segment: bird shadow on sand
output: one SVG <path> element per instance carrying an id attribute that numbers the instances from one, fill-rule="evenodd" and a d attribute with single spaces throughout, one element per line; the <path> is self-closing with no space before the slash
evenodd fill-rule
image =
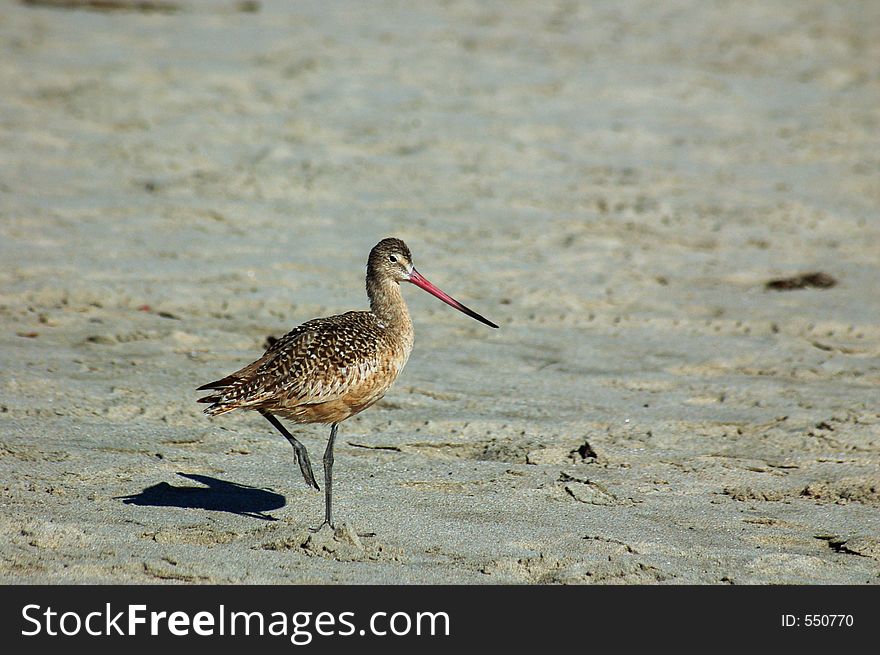
<path id="1" fill-rule="evenodd" d="M 228 512 L 239 515 L 272 521 L 278 520 L 265 513 L 285 506 L 285 496 L 267 490 L 230 482 L 207 476 L 177 472 L 180 476 L 208 486 L 175 486 L 165 482 L 161 482 L 133 495 L 116 497 L 127 504 L 142 506 L 173 507 Z"/>

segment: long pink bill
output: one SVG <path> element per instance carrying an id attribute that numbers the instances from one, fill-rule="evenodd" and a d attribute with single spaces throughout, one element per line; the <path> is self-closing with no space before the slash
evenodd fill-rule
<path id="1" fill-rule="evenodd" d="M 499 326 L 473 311 L 453 298 L 431 283 L 413 268 L 410 277 L 409 281 L 419 287 L 451 306 L 465 314 L 493 328 L 498 328 Z"/>

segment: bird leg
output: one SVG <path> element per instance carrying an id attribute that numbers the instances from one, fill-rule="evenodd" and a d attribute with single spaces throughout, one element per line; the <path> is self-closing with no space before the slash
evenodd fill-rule
<path id="1" fill-rule="evenodd" d="M 338 423 L 332 423 L 330 435 L 323 457 L 323 461 L 325 480 L 325 518 L 322 524 L 316 528 L 310 530 L 315 533 L 328 524 L 333 530 L 332 515 L 332 469 L 334 461 L 333 450 L 338 428 Z"/>
<path id="2" fill-rule="evenodd" d="M 305 481 L 307 485 L 317 490 L 320 489 L 314 478 L 307 450 L 304 445 L 289 433 L 276 417 L 267 411 L 261 411 L 260 413 L 289 441 L 294 449 L 299 466 Z"/>

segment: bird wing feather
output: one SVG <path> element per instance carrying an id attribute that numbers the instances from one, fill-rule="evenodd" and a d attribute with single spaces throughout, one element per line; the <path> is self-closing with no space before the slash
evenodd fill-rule
<path id="1" fill-rule="evenodd" d="M 260 359 L 229 376 L 234 382 L 222 390 L 223 399 L 240 407 L 257 406 L 283 398 L 291 405 L 314 404 L 337 400 L 378 372 L 383 364 L 379 343 L 380 339 L 375 338 L 373 327 L 365 316 L 366 312 L 351 312 L 327 319 L 317 319 L 304 323 L 276 341 Z"/>

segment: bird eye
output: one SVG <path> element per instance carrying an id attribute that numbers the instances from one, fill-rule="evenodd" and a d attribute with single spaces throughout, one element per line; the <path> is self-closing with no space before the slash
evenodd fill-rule
<path id="1" fill-rule="evenodd" d="M 390 255 L 389 257 L 389 261 L 393 263 L 397 263 L 397 257 L 394 255 Z"/>

